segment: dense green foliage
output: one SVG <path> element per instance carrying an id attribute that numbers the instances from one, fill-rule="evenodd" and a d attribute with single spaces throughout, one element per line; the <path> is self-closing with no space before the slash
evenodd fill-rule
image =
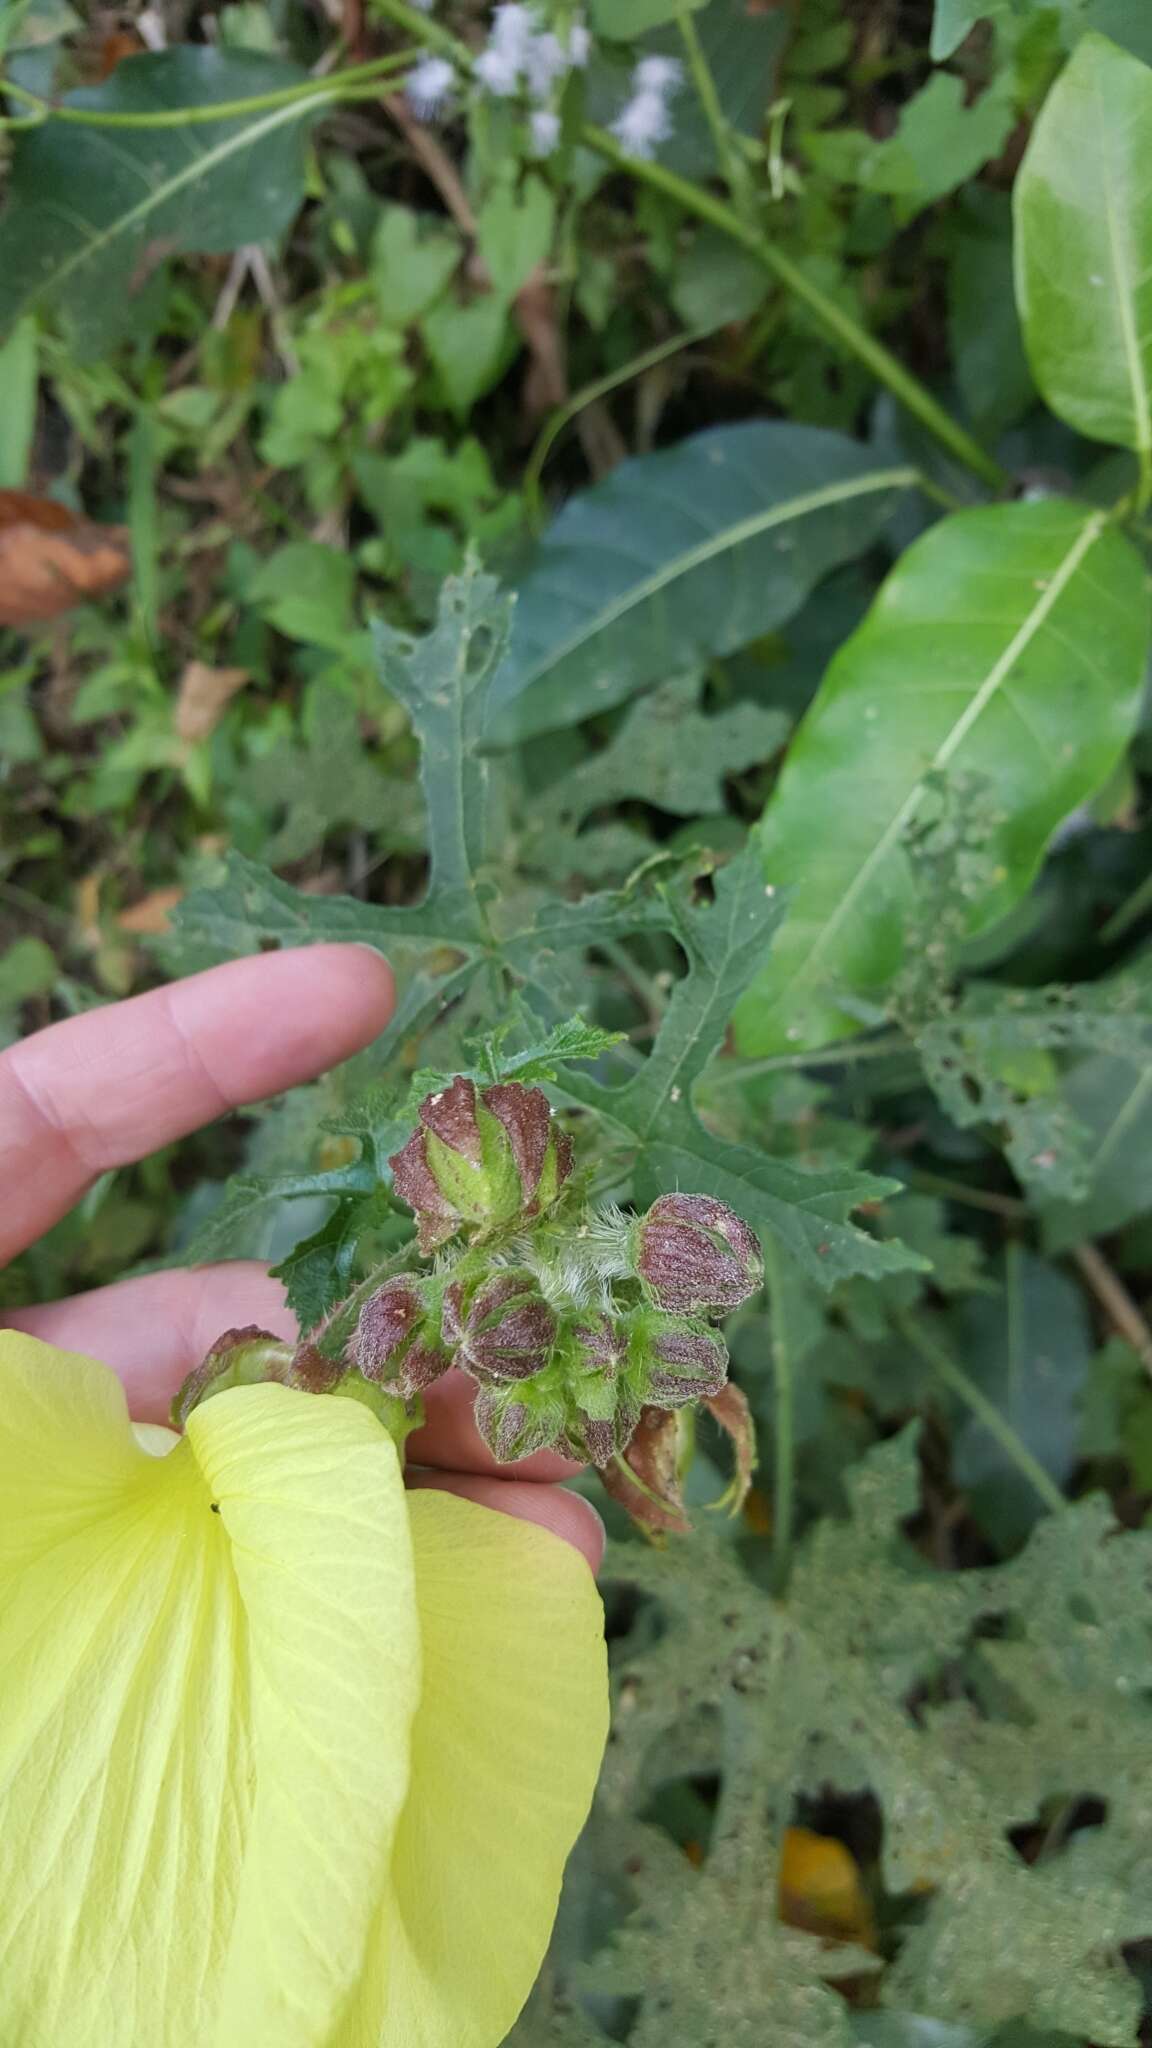
<path id="1" fill-rule="evenodd" d="M 454 1070 L 544 1079 L 558 1112 L 579 1121 L 598 1196 L 641 1205 L 674 1188 L 716 1195 L 762 1233 L 768 1285 L 726 1330 L 761 1439 L 757 1488 L 737 1521 L 706 1512 L 725 1486 L 726 1448 L 701 1420 L 686 1484 L 697 1532 L 651 1549 L 608 1507 L 617 1719 L 599 1806 L 574 1860 L 552 1954 L 515 2048 L 1128 2047 L 1152 2035 L 1152 1559 L 1152 828 L 1146 679 L 1152 624 L 1152 13 L 1145 0 L 593 0 L 590 51 L 526 96 L 475 79 L 491 11 L 479 0 L 154 6 L 114 38 L 63 0 L 0 0 L 6 104 L 0 225 L 0 479 L 130 529 L 129 591 L 4 639 L 0 691 L 0 1031 L 5 1036 L 241 951 L 354 937 L 394 960 L 401 1000 L 383 1040 L 327 1080 L 114 1177 L 0 1280 L 6 1303 L 60 1294 L 142 1262 L 252 1255 L 276 1259 L 309 1326 L 408 1233 L 386 1169 L 422 1088 Z M 849 1914 L 781 1878 L 799 1827 L 845 1846 L 857 1891 Z M 635 64 L 658 58 L 663 135 L 635 155 Z M 451 68 L 440 107 L 415 110 L 403 84 L 431 52 Z M 539 0 L 537 28 L 572 33 L 570 0 Z"/>

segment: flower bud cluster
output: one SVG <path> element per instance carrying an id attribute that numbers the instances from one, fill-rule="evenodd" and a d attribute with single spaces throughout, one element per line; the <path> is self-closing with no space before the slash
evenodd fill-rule
<path id="1" fill-rule="evenodd" d="M 666 1194 L 638 1219 L 614 1210 L 585 1213 L 571 1179 L 572 1149 L 541 1090 L 507 1082 L 481 1088 L 464 1076 L 420 1104 L 417 1131 L 392 1161 L 395 1191 L 416 1214 L 419 1252 L 439 1255 L 431 1272 L 399 1274 L 385 1281 L 363 1306 L 348 1358 L 360 1377 L 391 1396 L 409 1402 L 453 1366 L 471 1377 L 479 1430 L 498 1459 L 515 1460 L 549 1447 L 604 1467 L 626 1450 L 644 1409 L 671 1409 L 718 1395 L 726 1382 L 727 1351 L 713 1323 L 757 1291 L 764 1273 L 755 1234 L 727 1206 L 706 1195 Z M 449 1254 L 441 1249 L 458 1236 L 465 1240 Z"/>

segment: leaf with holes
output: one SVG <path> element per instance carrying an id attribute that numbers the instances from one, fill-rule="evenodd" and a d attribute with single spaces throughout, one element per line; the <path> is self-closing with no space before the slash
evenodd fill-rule
<path id="1" fill-rule="evenodd" d="M 1104 515 L 1062 500 L 967 510 L 943 521 L 912 545 L 884 584 L 866 620 L 836 656 L 798 733 L 761 823 L 765 877 L 790 893 L 788 917 L 765 968 L 740 1004 L 735 1026 L 742 1051 L 763 1054 L 830 1043 L 859 1028 L 854 1001 L 883 1002 L 901 965 L 914 899 L 914 871 L 903 842 L 919 817 L 931 777 L 959 775 L 976 784 L 995 817 L 984 845 L 992 880 L 971 901 L 970 929 L 978 929 L 1010 909 L 1031 882 L 1053 829 L 1115 768 L 1134 727 L 1149 642 L 1149 596 L 1141 561 Z"/>

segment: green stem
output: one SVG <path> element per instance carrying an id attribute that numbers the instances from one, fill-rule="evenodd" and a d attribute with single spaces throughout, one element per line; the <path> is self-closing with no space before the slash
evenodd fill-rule
<path id="1" fill-rule="evenodd" d="M 770 1308 L 774 1406 L 774 1477 L 772 1507 L 772 1585 L 775 1596 L 784 1596 L 790 1571 L 795 1512 L 795 1392 L 792 1355 L 789 1342 L 778 1251 L 773 1243 L 765 1242 L 765 1273 Z"/>
<path id="2" fill-rule="evenodd" d="M 724 114 L 711 70 L 697 32 L 693 15 L 685 7 L 678 16 L 678 26 L 699 100 L 713 138 L 719 167 L 733 196 L 743 212 L 750 211 L 753 201 L 747 167 L 734 150 L 730 126 Z"/>
<path id="3" fill-rule="evenodd" d="M 421 52 L 410 49 L 295 86 L 239 100 L 186 107 L 136 112 L 117 112 L 58 106 L 8 79 L 0 80 L 0 90 L 9 97 L 36 110 L 35 126 L 47 120 L 99 128 L 168 129 L 238 118 L 302 102 L 355 96 L 356 88 L 394 72 L 410 68 Z"/>
<path id="4" fill-rule="evenodd" d="M 796 298 L 804 303 L 827 331 L 837 337 L 953 456 L 991 488 L 1003 492 L 1011 480 L 992 456 L 946 411 L 891 352 L 818 287 L 792 258 L 754 227 L 746 224 L 727 203 L 661 164 L 630 156 L 608 132 L 586 123 L 581 135 L 586 144 L 615 166 L 663 194 L 743 247 Z"/>
<path id="5" fill-rule="evenodd" d="M 855 1065 L 877 1059 L 890 1058 L 912 1050 L 911 1041 L 901 1032 L 894 1032 L 881 1038 L 858 1042 L 848 1041 L 840 1045 L 819 1050 L 775 1055 L 757 1059 L 739 1060 L 730 1058 L 719 1061 L 708 1079 L 709 1089 L 740 1085 L 749 1080 L 774 1072 Z"/>
<path id="6" fill-rule="evenodd" d="M 1028 1204 L 1019 1198 L 971 1187 L 966 1183 L 917 1168 L 901 1169 L 902 1176 L 909 1186 L 1012 1221 L 1026 1221 L 1030 1214 Z"/>
<path id="7" fill-rule="evenodd" d="M 551 414 L 540 432 L 525 469 L 523 486 L 530 519 L 535 528 L 541 524 L 544 510 L 541 495 L 541 476 L 548 457 L 556 441 L 565 428 L 587 406 L 684 349 L 716 332 L 723 321 L 673 336 L 641 353 L 602 377 L 584 386 Z"/>
<path id="8" fill-rule="evenodd" d="M 744 248 L 862 362 L 951 454 L 992 489 L 1000 493 L 1009 487 L 1010 478 L 990 454 L 952 418 L 912 373 L 883 345 L 813 283 L 804 271 L 753 224 L 746 223 L 726 202 L 660 164 L 630 156 L 607 131 L 587 122 L 581 129 L 582 142 L 614 166 L 670 198 L 686 212 L 704 220 Z M 451 58 L 467 72 L 472 69 L 472 54 L 460 39 L 416 11 L 404 0 L 376 0 L 377 9 L 426 45 Z"/>
<path id="9" fill-rule="evenodd" d="M 1063 1512 L 1067 1504 L 1063 1493 L 1028 1449 L 1002 1413 L 944 1348 L 936 1343 L 913 1316 L 905 1311 L 896 1316 L 897 1325 L 941 1381 L 950 1388 L 996 1440 L 1048 1509 L 1055 1513 Z"/>

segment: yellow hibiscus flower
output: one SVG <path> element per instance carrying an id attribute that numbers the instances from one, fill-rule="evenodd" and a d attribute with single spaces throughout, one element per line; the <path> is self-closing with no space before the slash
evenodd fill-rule
<path id="1" fill-rule="evenodd" d="M 0 1336 L 0 2041 L 8 2048 L 496 2048 L 515 2020 L 548 1942 L 564 1860 L 588 1810 L 607 1729 L 601 1606 L 585 1561 L 549 1532 L 438 1491 L 406 1492 L 395 1444 L 366 1406 L 265 1384 L 219 1393 L 191 1414 L 185 1435 L 131 1423 L 119 1381 L 94 1362 L 10 1332 Z"/>

